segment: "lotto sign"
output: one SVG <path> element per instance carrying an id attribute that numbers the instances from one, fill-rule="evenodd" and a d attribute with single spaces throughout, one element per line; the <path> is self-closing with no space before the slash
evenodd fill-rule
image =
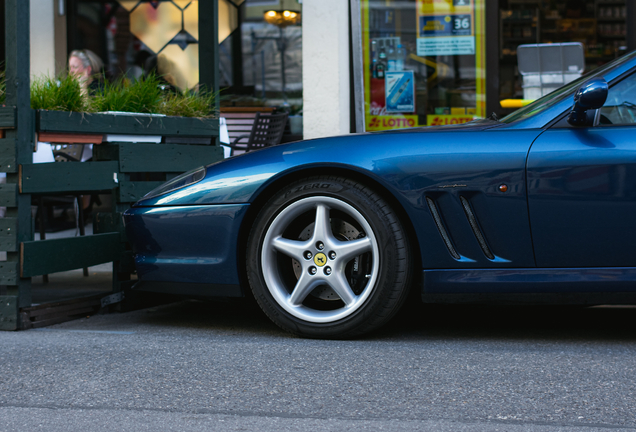
<path id="1" fill-rule="evenodd" d="M 474 116 L 468 115 L 427 115 L 427 125 L 430 126 L 455 125 L 469 122 L 474 120 Z"/>
<path id="2" fill-rule="evenodd" d="M 367 116 L 367 120 L 366 131 L 376 131 L 406 128 L 414 127 L 418 126 L 418 119 L 417 115 L 406 115 L 402 116 Z"/>
<path id="3" fill-rule="evenodd" d="M 462 55 L 475 55 L 474 18 L 474 8 L 471 0 L 418 0 L 417 15 L 418 25 L 417 56 Z"/>

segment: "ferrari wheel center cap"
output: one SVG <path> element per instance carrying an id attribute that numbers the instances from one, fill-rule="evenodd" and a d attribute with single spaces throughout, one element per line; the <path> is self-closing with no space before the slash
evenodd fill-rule
<path id="1" fill-rule="evenodd" d="M 322 267 L 326 265 L 327 261 L 327 256 L 323 253 L 319 253 L 314 256 L 314 262 L 317 266 Z"/>

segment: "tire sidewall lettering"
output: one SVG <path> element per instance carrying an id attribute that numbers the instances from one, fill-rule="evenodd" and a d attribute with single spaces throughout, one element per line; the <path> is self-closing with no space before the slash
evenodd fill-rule
<path id="1" fill-rule="evenodd" d="M 333 183 L 312 183 L 305 185 L 299 186 L 287 191 L 284 195 L 284 198 L 287 199 L 291 195 L 308 191 L 313 190 L 325 190 L 333 188 Z"/>

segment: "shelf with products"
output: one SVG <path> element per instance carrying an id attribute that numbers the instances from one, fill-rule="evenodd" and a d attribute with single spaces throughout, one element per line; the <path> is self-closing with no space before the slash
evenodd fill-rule
<path id="1" fill-rule="evenodd" d="M 626 30 L 627 8 L 625 1 L 601 1 L 597 0 L 595 14 L 598 21 L 598 35 L 600 39 L 620 39 L 626 37 Z"/>
<path id="2" fill-rule="evenodd" d="M 614 59 L 625 53 L 626 46 L 627 2 L 636 0 L 581 0 L 569 2 L 558 0 L 537 0 L 532 7 L 530 2 L 514 2 L 507 0 L 499 0 L 502 6 L 500 25 L 501 42 L 500 61 L 500 93 L 502 97 L 519 98 L 523 91 L 521 77 L 516 70 L 517 62 L 517 47 L 522 44 L 576 42 L 581 42 L 585 50 L 585 69 L 589 71 Z M 515 27 L 522 28 L 526 26 L 532 26 L 532 32 L 528 38 L 516 38 L 521 30 L 516 30 L 517 34 L 512 34 Z M 525 22 L 518 20 L 521 9 L 528 10 L 535 7 L 533 18 L 526 18 Z"/>
<path id="3" fill-rule="evenodd" d="M 614 5 L 625 5 L 625 0 L 596 0 L 596 4 L 597 6 Z"/>
<path id="4" fill-rule="evenodd" d="M 510 9 L 500 10 L 500 56 L 502 59 L 507 56 L 515 56 L 518 45 L 537 43 L 540 41 L 539 9 L 530 7 L 531 2 L 509 2 Z"/>
<path id="5" fill-rule="evenodd" d="M 561 18 L 558 11 L 554 10 L 546 10 L 543 15 L 548 15 L 550 19 L 542 18 L 541 31 L 541 43 L 577 42 L 581 42 L 584 46 L 586 50 L 586 56 L 589 48 L 594 46 L 594 56 L 600 51 L 603 56 L 606 50 L 604 46 L 598 44 L 598 24 L 596 18 Z"/>

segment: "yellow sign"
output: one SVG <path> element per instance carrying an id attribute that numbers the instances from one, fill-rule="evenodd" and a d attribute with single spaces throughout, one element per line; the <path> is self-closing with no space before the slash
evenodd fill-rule
<path id="1" fill-rule="evenodd" d="M 364 99 L 365 107 L 364 124 L 366 132 L 417 127 L 427 125 L 461 124 L 485 116 L 485 0 L 414 0 L 410 9 L 417 18 L 416 45 L 403 43 L 400 36 L 380 38 L 372 38 L 373 32 L 379 31 L 371 18 L 371 12 L 380 8 L 384 11 L 384 3 L 371 0 L 360 0 L 363 47 Z M 463 84 L 457 79 L 454 85 L 449 79 L 456 79 L 450 67 L 445 62 L 452 61 L 452 55 L 473 55 L 475 68 L 474 81 L 476 85 L 475 106 L 456 111 L 454 115 L 433 115 L 441 102 L 435 103 L 430 96 L 440 94 Z M 386 75 L 391 71 L 390 66 L 399 71 L 414 71 L 417 100 L 413 114 L 392 114 L 387 110 L 386 87 Z M 390 45 L 400 47 L 403 62 L 389 63 L 386 50 Z M 392 19 L 387 34 L 398 35 L 404 31 L 404 24 Z M 470 58 L 464 57 L 463 62 L 472 65 Z M 386 2 L 387 6 L 395 2 Z"/>
<path id="2" fill-rule="evenodd" d="M 476 50 L 475 33 L 475 21 L 473 0 L 417 0 L 417 23 L 418 27 L 417 56 L 430 56 L 474 55 Z"/>
<path id="3" fill-rule="evenodd" d="M 471 121 L 475 119 L 475 117 L 471 115 L 427 115 L 427 125 L 430 126 L 455 125 L 465 123 Z"/>
<path id="4" fill-rule="evenodd" d="M 471 8 L 473 0 L 418 0 L 419 5 L 418 9 L 421 15 L 445 14 L 450 13 L 472 13 L 472 8 Z"/>
<path id="5" fill-rule="evenodd" d="M 423 28 L 424 31 L 440 31 L 444 30 L 445 25 L 440 22 L 442 21 L 438 21 L 432 20 L 434 21 L 428 21 Z M 445 17 L 449 19 L 450 21 L 450 17 Z"/>
<path id="6" fill-rule="evenodd" d="M 367 123 L 366 128 L 367 131 L 377 131 L 405 128 L 418 127 L 418 115 L 385 116 L 379 116 L 367 115 L 366 118 Z"/>

